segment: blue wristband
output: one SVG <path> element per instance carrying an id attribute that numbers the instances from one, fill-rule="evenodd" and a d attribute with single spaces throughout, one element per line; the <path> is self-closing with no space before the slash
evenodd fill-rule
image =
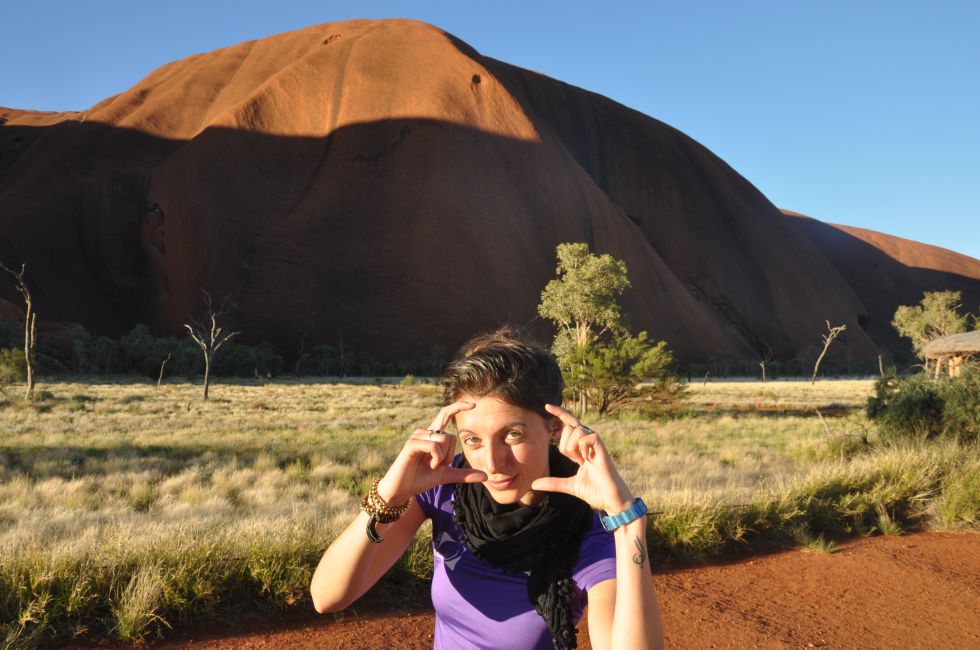
<path id="1" fill-rule="evenodd" d="M 630 508 L 623 512 L 612 516 L 606 515 L 604 510 L 600 517 L 600 521 L 604 529 L 608 532 L 612 532 L 617 528 L 637 519 L 645 515 L 648 511 L 646 505 L 641 498 L 637 497 Z"/>

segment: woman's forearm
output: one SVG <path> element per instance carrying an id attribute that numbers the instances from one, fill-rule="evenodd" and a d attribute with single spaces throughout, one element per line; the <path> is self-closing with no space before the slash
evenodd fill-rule
<path id="1" fill-rule="evenodd" d="M 616 550 L 616 595 L 610 648 L 662 649 L 664 644 L 660 611 L 653 585 L 650 562 L 646 540 L 646 518 L 642 517 L 618 528 L 613 532 Z"/>
<path id="2" fill-rule="evenodd" d="M 358 597 L 363 590 L 359 588 L 379 546 L 370 542 L 365 533 L 365 527 L 369 517 L 362 511 L 351 523 L 331 544 L 324 553 L 313 575 L 310 590 L 316 610 L 321 613 L 341 610 Z M 386 525 L 378 525 L 378 532 L 384 536 Z"/>
<path id="3" fill-rule="evenodd" d="M 316 609 L 319 613 L 340 611 L 358 598 L 372 586 L 407 549 L 425 516 L 413 499 L 407 512 L 396 522 L 389 524 L 376 524 L 375 529 L 384 539 L 381 543 L 373 543 L 367 538 L 366 527 L 370 516 L 362 511 L 351 523 L 331 544 L 322 556 L 311 581 L 310 592 Z"/>

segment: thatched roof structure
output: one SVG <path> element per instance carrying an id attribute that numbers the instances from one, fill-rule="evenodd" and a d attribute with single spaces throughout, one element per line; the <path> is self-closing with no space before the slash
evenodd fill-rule
<path id="1" fill-rule="evenodd" d="M 950 335 L 933 340 L 926 345 L 923 350 L 926 357 L 931 358 L 943 357 L 952 355 L 967 356 L 980 353 L 980 330 Z"/>

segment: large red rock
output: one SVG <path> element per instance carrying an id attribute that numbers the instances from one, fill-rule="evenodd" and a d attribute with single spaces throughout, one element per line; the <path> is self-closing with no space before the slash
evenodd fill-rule
<path id="1" fill-rule="evenodd" d="M 358 21 L 320 25 L 194 56 L 161 67 L 132 88 L 82 112 L 52 114 L 0 108 L 0 258 L 12 265 L 26 260 L 41 318 L 76 321 L 103 333 L 118 334 L 140 321 L 174 334 L 200 302 L 200 288 L 231 299 L 230 322 L 247 340 L 269 339 L 290 355 L 305 332 L 307 344 L 343 342 L 386 359 L 426 351 L 438 342 L 453 347 L 472 334 L 506 321 L 529 325 L 545 337 L 551 327 L 535 317 L 540 291 L 555 271 L 555 245 L 581 240 L 626 261 L 633 285 L 622 300 L 636 328 L 668 341 L 683 360 L 723 353 L 752 358 L 768 348 L 784 358 L 819 340 L 825 321 L 848 325 L 847 344 L 853 357 L 873 357 L 881 346 L 902 346 L 886 326 L 897 304 L 916 302 L 924 289 L 959 288 L 970 307 L 980 302 L 980 261 L 906 241 L 893 250 L 896 239 L 784 215 L 754 187 L 710 151 L 677 130 L 601 96 L 487 57 L 434 26 L 408 20 Z M 11 290 L 0 284 L 0 296 L 15 300 Z"/>

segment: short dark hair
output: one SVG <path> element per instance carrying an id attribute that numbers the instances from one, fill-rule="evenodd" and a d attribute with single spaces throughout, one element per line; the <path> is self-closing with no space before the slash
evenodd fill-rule
<path id="1" fill-rule="evenodd" d="M 451 404 L 464 395 L 478 397 L 492 396 L 514 405 L 537 412 L 548 418 L 554 417 L 543 408 L 546 403 L 561 405 L 564 383 L 559 366 L 554 356 L 522 330 L 508 324 L 496 330 L 472 338 L 461 347 L 454 360 L 446 366 L 442 379 L 445 405 Z"/>

